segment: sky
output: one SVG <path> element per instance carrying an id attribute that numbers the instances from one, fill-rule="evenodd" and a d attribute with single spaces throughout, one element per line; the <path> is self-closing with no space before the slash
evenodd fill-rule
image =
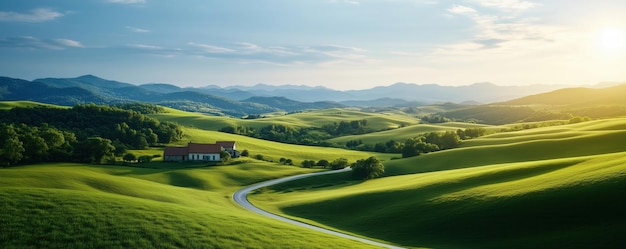
<path id="1" fill-rule="evenodd" d="M 0 1 L 0 75 L 29 80 L 45 77 L 74 77 L 91 74 L 108 79 L 136 84 L 153 83 L 167 83 L 183 86 L 221 86 L 266 84 L 323 86 L 339 90 L 362 89 L 402 82 L 419 84 L 464 85 L 480 82 L 489 82 L 499 85 L 587 85 L 602 82 L 626 82 L 626 0 L 551 0 L 547 1 L 501 0 L 226 0 L 34 0 L 22 1 Z"/>

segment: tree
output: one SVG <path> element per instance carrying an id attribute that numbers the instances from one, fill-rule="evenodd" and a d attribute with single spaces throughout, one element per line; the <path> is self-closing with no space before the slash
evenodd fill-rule
<path id="1" fill-rule="evenodd" d="M 285 165 L 293 165 L 293 163 L 292 159 L 286 159 L 284 162 Z"/>
<path id="2" fill-rule="evenodd" d="M 335 170 L 342 169 L 348 166 L 348 160 L 344 158 L 337 158 L 339 159 L 335 159 L 331 164 L 330 163 L 331 169 Z"/>
<path id="3" fill-rule="evenodd" d="M 315 161 L 313 160 L 305 160 L 303 161 L 302 161 L 301 165 L 303 166 L 301 167 L 307 168 L 311 168 L 315 165 Z"/>
<path id="4" fill-rule="evenodd" d="M 376 157 L 370 157 L 366 159 L 361 159 L 351 165 L 353 177 L 364 180 L 371 179 L 384 175 L 384 166 Z"/>
<path id="5" fill-rule="evenodd" d="M 3 124 L 0 128 L 0 166 L 7 166 L 19 162 L 23 158 L 23 154 L 22 154 L 25 150 L 23 146 L 23 143 L 19 140 L 18 135 L 12 125 L 5 125 Z"/>
<path id="6" fill-rule="evenodd" d="M 320 166 L 324 168 L 328 167 L 330 164 L 330 162 L 328 160 L 322 159 L 320 160 L 315 164 L 318 166 Z"/>
<path id="7" fill-rule="evenodd" d="M 137 159 L 135 155 L 131 153 L 128 153 L 123 156 L 123 160 L 126 162 L 131 162 L 137 160 Z"/>
<path id="8" fill-rule="evenodd" d="M 19 138 L 21 142 L 22 140 L 24 150 L 23 155 L 23 160 L 36 162 L 45 160 L 47 156 L 48 147 L 45 140 L 39 135 L 39 129 L 36 127 L 29 127 L 25 125 L 20 126 L 21 133 Z"/>
<path id="9" fill-rule="evenodd" d="M 380 142 L 382 143 L 376 143 L 374 146 L 374 151 L 376 152 L 378 152 L 383 153 L 388 151 L 386 150 L 388 150 L 386 145 L 385 144 L 385 143 Z"/>
<path id="10" fill-rule="evenodd" d="M 145 156 L 139 156 L 137 159 L 138 162 L 140 163 L 144 163 L 151 162 L 151 161 L 153 157 L 148 155 L 143 155 Z"/>
<path id="11" fill-rule="evenodd" d="M 439 138 L 440 144 L 437 144 L 441 150 L 454 148 L 458 146 L 461 142 L 461 140 L 459 136 L 456 132 L 451 131 L 447 131 L 442 134 L 441 133 Z"/>
<path id="12" fill-rule="evenodd" d="M 84 162 L 95 163 L 100 163 L 104 157 L 109 157 L 113 155 L 115 148 L 112 144 L 111 140 L 98 137 L 93 137 L 79 143 L 75 148 L 75 156 L 80 160 Z"/>
<path id="13" fill-rule="evenodd" d="M 220 160 L 222 163 L 226 163 L 230 161 L 231 160 L 231 156 L 230 153 L 229 153 L 225 151 L 221 151 L 220 154 Z"/>
<path id="14" fill-rule="evenodd" d="M 141 150 L 146 148 L 150 145 L 149 144 L 145 136 L 144 135 L 140 135 L 138 134 L 135 139 L 135 145 L 136 149 L 140 149 Z"/>
<path id="15" fill-rule="evenodd" d="M 120 156 L 125 155 L 125 154 L 127 150 L 127 146 L 123 143 L 118 140 L 116 140 L 112 142 L 112 144 L 115 148 L 114 154 L 117 156 Z"/>
<path id="16" fill-rule="evenodd" d="M 249 151 L 246 149 L 244 149 L 241 153 L 240 155 L 246 157 L 250 156 L 249 155 Z"/>
<path id="17" fill-rule="evenodd" d="M 0 161 L 6 166 L 19 162 L 22 158 L 25 150 L 22 146 L 24 144 L 15 137 L 13 138 L 9 138 L 4 141 L 4 145 L 0 150 Z"/>
<path id="18" fill-rule="evenodd" d="M 427 153 L 440 150 L 439 149 L 439 147 L 435 144 L 424 142 L 424 137 L 419 137 L 415 138 L 407 139 L 407 140 L 404 144 L 404 146 L 401 151 L 402 153 L 403 158 L 415 156 L 417 156 L 423 153 Z"/>

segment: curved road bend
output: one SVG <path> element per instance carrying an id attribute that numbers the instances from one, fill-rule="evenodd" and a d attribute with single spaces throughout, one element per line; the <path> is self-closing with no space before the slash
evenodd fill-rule
<path id="1" fill-rule="evenodd" d="M 310 229 L 345 238 L 354 240 L 373 245 L 389 248 L 398 249 L 403 248 L 374 241 L 326 229 L 308 224 L 283 217 L 263 210 L 253 205 L 248 201 L 247 196 L 250 192 L 260 188 L 295 180 L 318 175 L 331 174 L 343 172 L 351 170 L 349 167 L 341 170 L 326 171 L 292 176 L 254 184 L 239 190 L 233 194 L 233 198 L 236 203 L 245 208 L 256 213 L 281 221 Z"/>

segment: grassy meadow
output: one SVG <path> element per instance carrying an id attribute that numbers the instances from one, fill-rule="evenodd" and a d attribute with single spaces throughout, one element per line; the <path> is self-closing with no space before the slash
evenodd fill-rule
<path id="1" fill-rule="evenodd" d="M 306 173 L 316 171 L 293 166 L 287 166 L 276 163 L 281 157 L 290 158 L 297 164 L 304 160 L 336 159 L 342 157 L 353 161 L 368 157 L 369 153 L 332 148 L 316 147 L 284 144 L 214 131 L 210 131 L 184 126 L 185 137 L 178 144 L 185 144 L 190 141 L 211 143 L 220 140 L 235 140 L 239 150 L 248 149 L 251 157 L 262 153 L 265 161 L 245 157 L 238 159 L 239 164 L 224 166 L 207 166 L 201 163 L 163 163 L 161 157 L 154 158 L 154 162 L 147 164 L 130 164 L 134 167 L 61 163 L 51 163 L 0 169 L 0 198 L 4 200 L 0 206 L 4 211 L 0 215 L 0 248 L 63 248 L 69 246 L 76 248 L 311 248 L 371 248 L 368 245 L 307 230 L 259 216 L 239 207 L 232 201 L 231 196 L 237 189 L 258 182 L 290 175 Z M 147 150 L 130 150 L 135 155 L 162 155 L 162 148 L 151 148 Z M 383 161 L 397 155 L 388 154 L 377 154 Z"/>
<path id="2" fill-rule="evenodd" d="M 250 196 L 253 203 L 267 210 L 317 225 L 412 248 L 621 248 L 626 242 L 621 236 L 626 229 L 626 199 L 626 118 L 617 118 L 499 133 L 464 141 L 459 148 L 430 153 L 400 160 L 400 155 L 286 144 L 219 132 L 221 127 L 238 125 L 257 128 L 272 124 L 281 124 L 296 127 L 310 127 L 339 121 L 368 120 L 368 127 L 381 131 L 372 133 L 331 139 L 335 144 L 357 139 L 369 144 L 392 140 L 401 141 L 421 133 L 479 127 L 494 130 L 506 129 L 509 125 L 493 126 L 453 122 L 438 124 L 418 124 L 419 120 L 400 113 L 370 113 L 349 109 L 331 109 L 272 116 L 251 120 L 203 115 L 166 108 L 167 112 L 148 116 L 182 125 L 185 137 L 175 145 L 184 145 L 190 141 L 204 143 L 227 140 L 237 141 L 237 150 L 249 150 L 250 157 L 237 158 L 238 164 L 222 166 L 207 166 L 201 163 L 165 163 L 157 156 L 152 163 L 125 166 L 48 163 L 0 169 L 0 248 L 184 248 L 374 248 L 365 244 L 299 228 L 251 213 L 233 202 L 231 196 L 237 189 L 261 181 L 319 170 L 277 164 L 280 158 L 292 159 L 296 166 L 303 160 L 313 160 L 345 158 L 351 162 L 373 156 L 381 160 L 385 167 L 386 177 L 365 181 L 355 181 L 346 173 L 309 178 L 265 188 Z M 162 148 L 129 151 L 137 155 L 162 155 Z M 33 102 L 0 102 L 0 108 L 38 105 Z M 253 159 L 262 154 L 263 160 Z"/>
<path id="3" fill-rule="evenodd" d="M 626 229 L 626 201 L 623 197 L 626 185 L 626 119 L 608 119 L 570 125 L 540 128 L 515 132 L 499 133 L 468 141 L 460 148 L 432 153 L 416 157 L 385 162 L 387 177 L 364 182 L 349 180 L 349 174 L 318 177 L 279 185 L 251 197 L 253 203 L 274 212 L 302 219 L 323 226 L 327 226 L 412 247 L 441 248 L 619 248 L 626 242 L 621 233 Z"/>
<path id="4" fill-rule="evenodd" d="M 393 154 L 366 152 L 334 148 L 286 144 L 282 143 L 264 140 L 238 135 L 214 131 L 209 131 L 190 128 L 184 128 L 185 136 L 178 144 L 183 145 L 190 141 L 212 143 L 216 141 L 236 141 L 237 150 L 248 150 L 250 154 L 250 159 L 259 154 L 263 156 L 264 160 L 278 162 L 280 158 L 288 158 L 293 160 L 295 165 L 299 165 L 302 160 L 313 160 L 318 161 L 321 159 L 332 161 L 339 158 L 345 158 L 352 162 L 372 156 L 376 156 L 381 160 L 387 161 L 395 157 L 400 157 L 400 154 Z"/>
<path id="5" fill-rule="evenodd" d="M 231 194 L 240 187 L 256 182 L 288 175 L 311 172 L 302 168 L 280 166 L 264 162 L 246 164 L 188 169 L 147 169 L 130 167 L 102 166 L 63 163 L 34 165 L 0 169 L 0 194 L 2 211 L 0 215 L 0 248 L 236 248 L 331 248 L 335 247 L 350 248 L 369 248 L 364 244 L 315 232 L 278 222 L 252 213 L 237 206 L 231 199 Z"/>
<path id="6" fill-rule="evenodd" d="M 369 144 L 384 143 L 390 140 L 393 140 L 401 142 L 406 141 L 407 139 L 415 137 L 422 133 L 436 132 L 455 131 L 459 129 L 474 128 L 495 128 L 496 126 L 456 122 L 448 122 L 450 123 L 432 124 L 416 124 L 395 129 L 376 132 L 358 135 L 351 135 L 334 138 L 327 140 L 327 141 L 338 144 L 344 144 L 349 141 L 356 140 L 360 140 L 365 144 Z"/>
<path id="7" fill-rule="evenodd" d="M 11 109 L 16 107 L 20 107 L 24 108 L 29 107 L 47 107 L 66 108 L 70 108 L 68 107 L 50 104 L 46 104 L 37 102 L 29 101 L 0 101 L 0 110 L 6 110 Z"/>
<path id="8" fill-rule="evenodd" d="M 371 113 L 348 109 L 329 109 L 309 111 L 296 113 L 280 116 L 271 116 L 266 118 L 254 119 L 243 119 L 228 117 L 209 116 L 199 113 L 192 113 L 168 108 L 166 113 L 153 114 L 149 115 L 163 121 L 169 121 L 177 123 L 184 126 L 198 128 L 198 129 L 216 131 L 227 126 L 241 126 L 259 129 L 262 127 L 273 124 L 277 125 L 279 124 L 287 126 L 302 128 L 307 127 L 317 127 L 335 122 L 359 120 L 367 120 L 369 129 L 380 130 L 397 128 L 403 125 L 416 124 L 420 121 L 410 116 L 396 113 Z"/>

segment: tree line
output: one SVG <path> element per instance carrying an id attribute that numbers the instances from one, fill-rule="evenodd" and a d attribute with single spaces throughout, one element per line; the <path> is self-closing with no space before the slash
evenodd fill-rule
<path id="1" fill-rule="evenodd" d="M 137 111 L 124 109 L 117 107 L 88 104 L 86 105 L 77 105 L 69 109 L 45 107 L 22 108 L 18 107 L 7 110 L 0 110 L 0 164 L 5 166 L 24 163 L 59 161 L 71 161 L 93 163 L 99 163 L 104 159 L 123 155 L 127 149 L 144 149 L 149 146 L 165 144 L 180 140 L 183 136 L 183 132 L 178 125 L 168 122 L 162 122 L 144 115 Z M 158 111 L 158 108 L 151 108 L 143 106 L 145 112 Z M 126 106 L 131 109 L 139 106 Z"/>
<path id="2" fill-rule="evenodd" d="M 374 144 L 365 144 L 360 140 L 350 140 L 345 143 L 345 148 L 364 151 L 368 151 L 384 153 L 401 153 L 403 157 L 411 157 L 426 153 L 458 147 L 463 140 L 479 137 L 485 135 L 488 131 L 483 128 L 468 128 L 464 129 L 458 129 L 457 131 L 435 132 L 424 133 L 404 141 L 390 140 L 386 142 L 381 142 Z"/>
<path id="3" fill-rule="evenodd" d="M 284 143 L 305 145 L 326 146 L 332 146 L 332 144 L 324 141 L 331 138 L 346 135 L 354 135 L 367 133 L 373 131 L 367 127 L 367 120 L 355 120 L 353 121 L 344 121 L 327 124 L 320 127 L 314 127 L 298 128 L 286 125 L 278 124 L 273 124 L 262 127 L 258 130 L 253 128 L 237 125 L 223 127 L 218 131 L 234 134 L 243 135 L 256 138 Z"/>

